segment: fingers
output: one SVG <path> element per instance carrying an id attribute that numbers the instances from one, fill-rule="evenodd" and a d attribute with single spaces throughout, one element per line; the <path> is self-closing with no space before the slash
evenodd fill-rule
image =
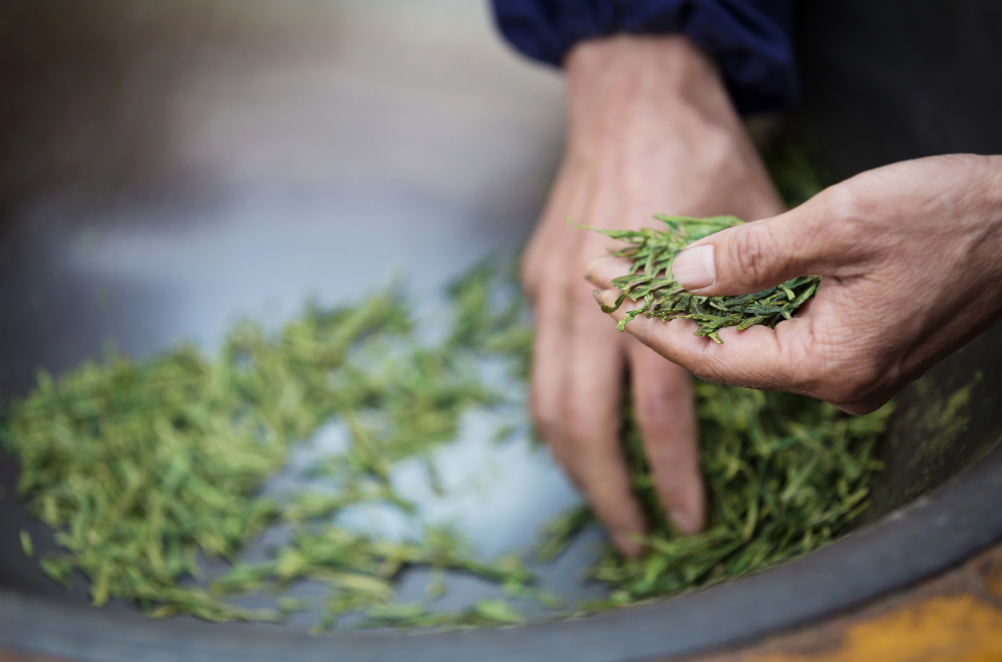
<path id="1" fill-rule="evenodd" d="M 667 515 L 681 532 L 691 534 L 702 529 L 705 519 L 705 499 L 699 465 L 697 434 L 691 378 L 687 371 L 674 364 L 665 362 L 651 349 L 638 342 L 630 342 L 628 349 L 635 414 L 660 501 Z M 607 256 L 592 260 L 588 266 L 587 279 L 597 286 L 608 288 L 613 279 L 628 272 L 630 260 Z"/>
<path id="2" fill-rule="evenodd" d="M 755 292 L 771 287 L 797 276 L 811 274 L 812 263 L 828 248 L 812 231 L 811 223 L 791 223 L 786 214 L 772 219 L 747 224 L 719 232 L 681 251 L 673 261 L 672 274 L 681 286 L 694 293 L 710 296 L 733 295 Z"/>
<path id="3" fill-rule="evenodd" d="M 597 287 L 604 290 L 612 287 L 612 279 L 628 274 L 632 263 L 629 259 L 609 256 L 601 256 L 590 261 L 586 268 L 585 279 Z"/>
<path id="4" fill-rule="evenodd" d="M 632 492 L 629 475 L 620 444 L 622 381 L 622 356 L 618 352 L 601 354 L 581 346 L 567 353 L 546 354 L 548 345 L 537 343 L 533 381 L 533 411 L 537 426 L 557 459 L 581 491 L 621 552 L 629 556 L 638 556 L 644 547 L 640 538 L 647 532 L 643 514 Z M 616 347 L 604 340 L 606 348 Z"/>
<path id="5" fill-rule="evenodd" d="M 866 243 L 854 240 L 854 224 L 844 216 L 852 211 L 840 205 L 838 191 L 833 189 L 793 210 L 775 217 L 724 230 L 694 243 L 679 253 L 673 261 L 672 275 L 687 291 L 706 296 L 736 295 L 760 291 L 798 276 L 811 275 L 835 275 L 837 269 L 857 261 L 865 251 Z"/>
<path id="6" fill-rule="evenodd" d="M 766 390 L 778 389 L 808 394 L 815 385 L 813 379 L 816 372 L 811 364 L 810 342 L 813 317 L 796 318 L 782 322 L 773 329 L 762 326 L 754 326 L 739 332 L 732 327 L 720 330 L 719 334 L 724 343 L 719 345 L 708 338 L 693 336 L 698 326 L 690 320 L 673 320 L 669 322 L 638 316 L 626 326 L 626 331 L 665 358 L 689 370 L 703 380 Z M 604 305 L 613 305 L 620 291 L 611 289 L 597 295 Z M 618 321 L 625 317 L 630 308 L 641 304 L 636 303 L 631 306 L 624 306 L 609 315 Z"/>
<path id="7" fill-rule="evenodd" d="M 646 531 L 643 513 L 632 492 L 629 475 L 620 444 L 623 375 L 624 371 L 623 340 L 590 299 L 587 284 L 578 282 L 585 295 L 573 298 L 550 292 L 538 303 L 537 330 L 533 358 L 531 386 L 531 403 L 535 424 L 555 457 L 579 488 L 621 552 L 635 557 L 644 549 L 640 539 Z"/>
<path id="8" fill-rule="evenodd" d="M 666 514 L 682 534 L 696 534 L 705 525 L 705 495 L 699 464 L 698 437 L 691 375 L 679 366 L 665 361 L 652 350 L 639 342 L 633 341 L 628 344 L 628 350 L 635 415 L 660 503 Z"/>
<path id="9" fill-rule="evenodd" d="M 537 312 L 537 319 L 531 366 L 530 393 L 530 402 L 535 425 L 543 439 L 556 448 L 560 446 L 563 428 L 562 423 L 563 395 L 565 391 L 566 375 L 563 368 L 568 359 L 567 352 L 566 333 L 559 321 L 563 313 L 560 302 L 549 302 L 544 299 Z"/>
<path id="10" fill-rule="evenodd" d="M 589 307 L 578 314 L 565 366 L 567 381 L 565 385 L 562 430 L 554 439 L 554 450 L 575 477 L 596 515 L 609 532 L 615 544 L 626 555 L 638 555 L 642 550 L 642 542 L 638 539 L 647 532 L 642 510 L 632 492 L 630 477 L 620 442 L 622 395 L 624 369 L 623 342 L 609 326 L 592 302 L 581 301 Z"/>
<path id="11" fill-rule="evenodd" d="M 522 259 L 521 278 L 523 287 L 531 304 L 536 305 L 538 292 L 543 282 L 564 276 L 560 269 L 567 260 L 555 262 L 552 257 L 554 246 L 562 246 L 569 252 L 570 248 L 564 238 L 568 234 L 568 227 L 563 218 L 569 214 L 574 215 L 579 214 L 585 203 L 571 165 L 565 163 L 561 168 L 541 219 L 526 249 Z M 575 237 L 575 241 L 580 242 L 580 238 Z"/>
<path id="12" fill-rule="evenodd" d="M 556 458 L 583 494 L 621 552 L 629 556 L 638 556 L 644 547 L 640 538 L 647 532 L 642 511 L 632 492 L 630 479 L 620 443 L 622 394 L 625 365 L 624 337 L 618 335 L 595 305 L 588 285 L 580 280 L 580 255 L 601 254 L 608 240 L 600 236 L 590 237 L 564 222 L 564 217 L 582 218 L 585 210 L 597 207 L 593 187 L 581 176 L 564 176 L 570 170 L 564 170 L 548 206 L 544 221 L 540 224 L 523 261 L 523 282 L 533 301 L 536 314 L 536 337 L 533 354 L 530 399 L 535 425 Z"/>
<path id="13" fill-rule="evenodd" d="M 854 254 L 844 248 L 843 237 L 847 234 L 831 230 L 819 231 L 820 217 L 817 213 L 789 212 L 777 217 L 724 230 L 691 245 L 679 253 L 673 261 L 672 276 L 684 287 L 691 292 L 707 296 L 733 295 L 760 291 L 800 275 L 826 275 L 835 264 L 855 260 Z M 629 259 L 606 256 L 591 260 L 585 278 L 602 289 L 611 288 L 613 279 L 629 273 L 632 263 Z"/>

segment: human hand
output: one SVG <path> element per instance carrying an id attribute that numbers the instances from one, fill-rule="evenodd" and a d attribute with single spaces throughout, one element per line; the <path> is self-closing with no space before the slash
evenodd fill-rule
<path id="1" fill-rule="evenodd" d="M 731 105 L 714 65 L 683 36 L 651 38 L 623 37 L 585 42 L 574 49 L 566 62 L 570 93 L 570 119 L 566 155 L 545 211 L 524 255 L 522 281 L 536 313 L 536 340 L 532 364 L 531 403 L 536 425 L 559 461 L 584 494 L 621 551 L 632 556 L 642 551 L 637 537 L 647 531 L 641 509 L 633 495 L 620 443 L 624 374 L 629 373 L 634 410 L 661 503 L 678 530 L 693 534 L 703 528 L 705 505 L 699 468 L 691 377 L 681 368 L 659 361 L 652 351 L 608 325 L 595 305 L 591 287 L 581 279 L 589 261 L 604 254 L 610 240 L 572 228 L 567 219 L 602 228 L 641 227 L 656 212 L 705 215 L 731 213 L 754 219 L 781 212 L 781 202 Z"/>
<path id="2" fill-rule="evenodd" d="M 828 189 L 797 208 L 776 217 L 725 230 L 693 243 L 675 257 L 672 276 L 691 292 L 707 296 L 738 295 L 762 290 L 801 275 L 823 276 L 817 295 L 792 320 L 780 322 L 774 330 L 759 325 L 739 332 L 732 328 L 720 330 L 723 346 L 691 335 L 697 326 L 689 320 L 660 321 L 639 317 L 626 326 L 629 332 L 658 353 L 708 381 L 801 393 L 826 401 L 852 414 L 872 411 L 949 354 L 963 346 L 1002 317 L 1002 156 L 949 155 L 903 162 L 866 172 Z M 591 279 L 608 289 L 611 279 L 625 273 L 627 264 L 611 258 L 592 266 Z M 610 289 L 598 295 L 603 302 L 613 302 L 619 291 Z M 612 315 L 619 320 L 628 312 L 625 308 Z"/>

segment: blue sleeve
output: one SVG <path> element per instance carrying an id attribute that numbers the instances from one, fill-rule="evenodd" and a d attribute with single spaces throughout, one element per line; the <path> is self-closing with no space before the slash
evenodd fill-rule
<path id="1" fill-rule="evenodd" d="M 717 59 L 737 109 L 746 114 L 780 108 L 796 98 L 798 87 L 791 38 L 791 0 L 493 0 L 496 19 L 501 32 L 512 45 L 531 58 L 559 66 L 570 49 L 580 40 L 617 33 L 656 34 L 684 32 L 703 50 Z"/>

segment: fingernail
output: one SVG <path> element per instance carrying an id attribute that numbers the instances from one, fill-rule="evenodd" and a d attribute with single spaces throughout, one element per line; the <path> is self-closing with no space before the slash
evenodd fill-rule
<path id="1" fill-rule="evenodd" d="M 672 267 L 672 275 L 685 290 L 696 290 L 707 287 L 713 284 L 716 278 L 713 245 L 709 244 L 685 249 L 676 255 Z"/>
<path id="2" fill-rule="evenodd" d="M 694 533 L 692 519 L 682 508 L 675 508 L 668 511 L 668 517 L 680 533 L 687 535 Z"/>
<path id="3" fill-rule="evenodd" d="M 608 289 L 603 291 L 595 290 L 593 292 L 593 296 L 600 305 L 607 306 L 614 306 L 620 294 L 620 291 L 615 289 Z"/>
<path id="4" fill-rule="evenodd" d="M 612 259 L 609 255 L 603 255 L 592 259 L 586 264 L 586 272 L 590 272 L 598 265 L 605 261 Z"/>

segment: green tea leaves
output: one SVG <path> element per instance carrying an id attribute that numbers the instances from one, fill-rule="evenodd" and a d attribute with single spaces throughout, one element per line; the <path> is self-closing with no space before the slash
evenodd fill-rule
<path id="1" fill-rule="evenodd" d="M 34 544 L 28 531 L 22 528 L 19 532 L 19 537 L 22 549 L 25 555 L 30 558 L 34 556 Z"/>
<path id="2" fill-rule="evenodd" d="M 592 572 L 592 576 L 611 585 L 612 598 L 585 606 L 586 612 L 674 593 L 744 575 L 808 553 L 840 537 L 866 507 L 869 481 L 882 466 L 875 458 L 875 446 L 894 407 L 890 404 L 867 416 L 850 418 L 828 404 L 792 394 L 764 392 L 697 382 L 697 413 L 701 432 L 702 468 L 706 483 L 709 511 L 706 531 L 684 538 L 673 532 L 662 515 L 647 470 L 639 434 L 631 415 L 626 416 L 624 443 L 634 480 L 634 489 L 654 525 L 647 541 L 650 553 L 643 559 L 626 559 L 610 550 Z M 555 555 L 569 539 L 565 531 L 581 526 L 579 511 L 570 511 L 565 519 L 555 520 L 544 542 L 548 557 Z"/>
<path id="3" fill-rule="evenodd" d="M 418 345 L 407 307 L 398 292 L 379 292 L 354 305 L 327 310 L 312 306 L 273 336 L 248 322 L 234 327 L 215 359 L 186 345 L 139 363 L 113 353 L 54 378 L 42 373 L 37 386 L 23 401 L 12 402 L 3 422 L 3 443 L 21 462 L 19 492 L 33 513 L 56 530 L 55 539 L 63 551 L 40 560 L 44 573 L 66 586 L 77 570 L 89 580 L 92 602 L 100 606 L 115 598 L 132 602 L 155 618 L 184 613 L 208 620 L 276 620 L 290 609 L 252 611 L 229 605 L 227 597 L 286 587 L 298 580 L 317 580 L 329 588 L 321 629 L 334 624 L 342 614 L 389 603 L 394 597 L 393 580 L 406 565 L 421 564 L 479 574 L 503 584 L 527 586 L 533 579 L 524 566 L 506 557 L 492 563 L 479 559 L 451 532 L 429 529 L 423 539 L 395 543 L 337 526 L 332 520 L 342 510 L 363 503 L 382 503 L 413 519 L 415 506 L 396 494 L 388 478 L 393 463 L 424 454 L 456 437 L 461 415 L 475 407 L 491 407 L 505 399 L 484 385 L 471 365 L 475 354 L 527 347 L 532 335 L 522 334 L 524 311 L 518 298 L 494 308 L 496 274 L 487 270 L 455 287 L 455 330 L 440 346 Z M 348 448 L 319 462 L 314 477 L 321 485 L 278 500 L 259 494 L 267 478 L 288 463 L 290 450 L 331 420 L 344 424 L 350 438 Z M 271 559 L 256 563 L 234 562 L 257 535 L 277 522 L 293 528 L 293 536 Z M 199 574 L 198 555 L 232 563 L 206 590 L 187 586 Z M 25 554 L 34 554 L 30 536 L 20 533 Z M 511 370 L 522 372 L 520 348 Z"/>
<path id="4" fill-rule="evenodd" d="M 619 309 L 628 297 L 633 302 L 643 300 L 644 304 L 626 314 L 616 327 L 621 331 L 639 315 L 669 321 L 673 319 L 691 319 L 699 325 L 694 335 L 709 338 L 720 344 L 719 329 L 734 326 L 740 331 L 759 324 L 773 327 L 782 320 L 790 318 L 815 293 L 820 281 L 820 277 L 810 276 L 796 278 L 764 291 L 740 296 L 704 297 L 687 293 L 672 276 L 672 264 L 676 255 L 691 243 L 716 232 L 743 223 L 738 218 L 731 216 L 704 218 L 655 215 L 666 227 L 666 231 L 647 228 L 635 231 L 605 230 L 582 226 L 629 244 L 611 254 L 633 261 L 629 273 L 612 281 L 612 286 L 623 291 L 614 306 L 601 305 L 603 312 L 610 313 Z"/>
<path id="5" fill-rule="evenodd" d="M 186 345 L 138 363 L 112 353 L 55 378 L 43 373 L 27 399 L 11 403 L 1 427 L 4 444 L 21 461 L 19 492 L 36 516 L 53 528 L 60 550 L 38 560 L 44 573 L 65 587 L 79 574 L 88 580 L 95 605 L 120 598 L 156 618 L 185 614 L 212 621 L 259 620 L 280 621 L 297 612 L 320 608 L 314 632 L 328 631 L 352 613 L 367 627 L 462 629 L 517 626 L 527 621 L 510 600 L 530 600 L 550 609 L 563 608 L 562 601 L 539 586 L 523 556 L 513 553 L 485 561 L 455 529 L 423 523 L 418 506 L 396 493 L 390 477 L 395 464 L 409 458 L 427 462 L 431 489 L 442 489 L 429 453 L 456 438 L 461 416 L 475 407 L 509 407 L 494 437 L 503 439 L 524 422 L 522 393 L 497 393 L 475 369 L 477 360 L 500 362 L 515 385 L 526 382 L 533 337 L 526 308 L 507 269 L 477 268 L 451 289 L 451 327 L 441 344 L 420 344 L 401 294 L 380 292 L 357 304 L 326 310 L 313 306 L 272 336 L 249 322 L 235 326 L 215 359 Z M 809 552 L 841 536 L 867 505 L 869 480 L 880 468 L 874 449 L 891 409 L 854 419 L 809 398 L 697 383 L 696 402 L 709 511 L 707 530 L 690 538 L 676 535 L 661 512 L 627 397 L 624 401 L 624 447 L 634 488 L 652 524 L 644 559 L 625 559 L 609 548 L 590 575 L 610 587 L 609 598 L 569 607 L 571 614 L 629 605 L 740 576 Z M 680 292 L 668 275 L 675 251 L 689 242 L 738 222 L 725 216 L 717 219 L 662 218 L 670 232 L 646 230 L 609 233 L 632 243 L 622 255 L 634 258 L 634 272 L 615 281 L 652 316 L 696 319 L 700 334 L 713 338 L 720 328 L 777 323 L 813 294 L 817 279 L 796 279 L 763 293 L 711 299 Z M 309 486 L 279 498 L 261 494 L 270 475 L 288 465 L 290 450 L 330 422 L 345 432 L 346 447 L 321 458 L 305 474 Z M 338 525 L 338 514 L 363 504 L 379 504 L 408 519 L 420 533 L 394 541 Z M 436 611 L 431 603 L 443 593 L 446 572 L 470 573 L 498 584 L 498 595 L 455 612 Z M 537 556 L 544 561 L 556 558 L 595 517 L 582 505 L 549 523 Z M 396 603 L 396 579 L 415 564 L 428 568 L 432 577 L 422 602 Z M 247 563 L 240 556 L 258 535 L 277 524 L 287 536 L 263 557 Z M 275 594 L 275 609 L 249 610 L 230 603 L 233 597 L 264 593 Z M 304 581 L 321 583 L 326 593 L 309 601 L 282 594 Z M 226 568 L 197 587 L 200 555 L 222 561 Z M 30 536 L 22 530 L 21 544 L 28 557 L 36 553 Z"/>

